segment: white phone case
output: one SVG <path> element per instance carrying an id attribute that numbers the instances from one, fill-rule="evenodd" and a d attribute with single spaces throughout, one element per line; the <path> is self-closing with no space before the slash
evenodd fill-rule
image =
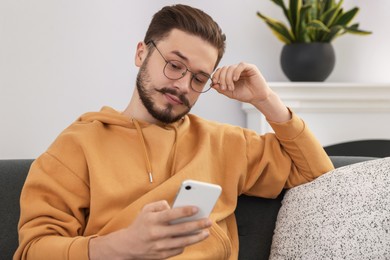
<path id="1" fill-rule="evenodd" d="M 222 189 L 219 185 L 203 182 L 192 180 L 185 180 L 182 184 L 176 196 L 175 200 L 173 204 L 173 208 L 185 206 L 195 206 L 199 208 L 199 211 L 194 216 L 178 219 L 172 222 L 172 224 L 186 222 L 208 217 L 213 209 L 221 193 Z"/>

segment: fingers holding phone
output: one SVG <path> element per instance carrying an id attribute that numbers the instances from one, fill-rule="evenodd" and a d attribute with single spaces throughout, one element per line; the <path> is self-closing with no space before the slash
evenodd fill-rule
<path id="1" fill-rule="evenodd" d="M 182 253 L 186 247 L 202 241 L 207 238 L 209 234 L 207 228 L 211 227 L 211 222 L 208 218 L 177 224 L 170 224 L 170 222 L 179 219 L 194 216 L 199 210 L 193 206 L 188 206 L 172 209 L 166 201 L 159 201 L 145 205 L 133 223 L 128 227 L 109 234 L 90 239 L 89 250 L 90 259 L 109 259 L 113 258 L 124 259 L 163 259 L 177 255 Z"/>
<path id="2" fill-rule="evenodd" d="M 175 237 L 188 235 L 197 233 L 203 230 L 205 230 L 208 235 L 207 229 L 212 226 L 212 221 L 200 211 L 201 209 L 197 206 L 187 205 L 185 206 L 178 206 L 171 209 L 162 211 L 154 216 L 161 222 L 160 232 L 162 236 L 171 236 Z"/>

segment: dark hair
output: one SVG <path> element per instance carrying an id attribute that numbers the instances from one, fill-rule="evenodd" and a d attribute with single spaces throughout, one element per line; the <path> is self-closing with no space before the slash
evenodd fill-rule
<path id="1" fill-rule="evenodd" d="M 144 41 L 146 44 L 153 40 L 156 44 L 160 40 L 168 36 L 172 29 L 178 29 L 191 34 L 198 36 L 212 45 L 218 50 L 218 57 L 214 68 L 216 68 L 224 53 L 225 49 L 225 41 L 226 37 L 217 23 L 206 13 L 199 9 L 185 5 L 178 4 L 176 5 L 168 6 L 164 7 L 154 15 L 145 36 Z"/>

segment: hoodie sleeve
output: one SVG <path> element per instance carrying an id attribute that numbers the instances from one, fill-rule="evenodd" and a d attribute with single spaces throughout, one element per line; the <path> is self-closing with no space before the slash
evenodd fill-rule
<path id="1" fill-rule="evenodd" d="M 279 123 L 269 122 L 275 132 L 258 137 L 248 131 L 246 137 L 247 143 L 248 174 L 245 185 L 244 192 L 249 195 L 259 196 L 269 198 L 274 198 L 280 193 L 283 188 L 289 188 L 306 183 L 333 169 L 333 165 L 322 146 L 304 122 L 296 114 L 292 113 L 292 119 L 284 123 Z"/>
<path id="2" fill-rule="evenodd" d="M 21 208 L 21 214 L 19 224 L 19 247 L 14 255 L 14 259 L 88 259 L 88 244 L 90 237 L 84 237 L 82 234 L 85 228 L 89 205 L 89 188 L 87 182 L 58 160 L 54 155 L 47 152 L 40 156 L 32 165 L 21 194 L 20 202 Z"/>

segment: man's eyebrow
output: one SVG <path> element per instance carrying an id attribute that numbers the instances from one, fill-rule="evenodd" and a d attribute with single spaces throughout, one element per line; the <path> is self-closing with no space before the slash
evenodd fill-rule
<path id="1" fill-rule="evenodd" d="M 187 62 L 189 61 L 187 57 L 179 51 L 176 50 L 171 52 Z"/>
<path id="2" fill-rule="evenodd" d="M 188 63 L 189 61 L 189 59 L 183 54 L 179 51 L 176 50 L 171 52 L 176 55 L 180 58 Z M 211 77 L 212 76 L 208 73 L 202 70 L 200 70 L 195 73 L 200 73 L 205 74 Z"/>

